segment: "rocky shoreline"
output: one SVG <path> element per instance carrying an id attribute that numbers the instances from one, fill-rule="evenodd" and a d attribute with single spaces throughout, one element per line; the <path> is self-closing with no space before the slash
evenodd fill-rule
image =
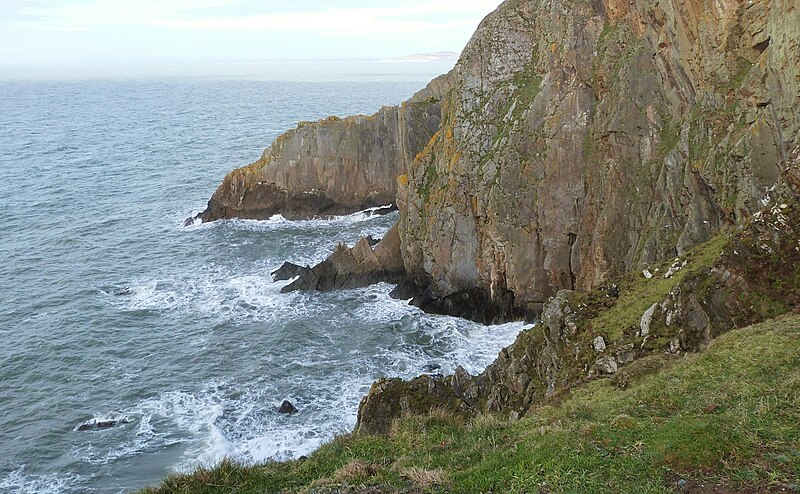
<path id="1" fill-rule="evenodd" d="M 791 0 L 719 1 L 710 8 L 701 0 L 666 2 L 651 0 L 508 0 L 483 21 L 452 71 L 436 79 L 407 102 L 371 115 L 304 123 L 278 138 L 257 162 L 228 174 L 199 217 L 203 222 L 236 217 L 266 219 L 277 213 L 291 219 L 349 213 L 380 204 L 397 203 L 400 221 L 377 244 L 365 236 L 352 247 L 341 245 L 317 267 L 284 265 L 275 278 L 295 279 L 284 289 L 325 291 L 388 282 L 398 285 L 393 294 L 429 311 L 488 323 L 542 318 L 479 377 L 459 370 L 454 376 L 378 381 L 360 406 L 358 430 L 385 434 L 396 417 L 442 409 L 464 415 L 498 411 L 514 418 L 588 378 L 622 375 L 653 353 L 677 354 L 702 350 L 715 335 L 792 310 L 800 301 L 797 193 L 800 181 L 800 9 Z"/>

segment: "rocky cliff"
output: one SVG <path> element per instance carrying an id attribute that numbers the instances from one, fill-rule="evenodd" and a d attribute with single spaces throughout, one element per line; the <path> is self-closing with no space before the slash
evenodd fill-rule
<path id="1" fill-rule="evenodd" d="M 675 355 L 702 349 L 720 333 L 790 311 L 800 303 L 800 136 L 800 4 L 793 1 L 658 0 L 508 1 L 484 21 L 451 75 L 454 86 L 442 102 L 442 127 L 410 168 L 408 184 L 400 190 L 401 242 L 407 275 L 445 300 L 481 288 L 491 304 L 510 315 L 541 308 L 541 323 L 526 331 L 479 377 L 458 369 L 453 376 L 422 376 L 410 381 L 387 379 L 376 382 L 360 406 L 358 431 L 387 432 L 397 417 L 443 410 L 467 416 L 494 411 L 517 417 L 580 383 L 599 376 L 611 376 L 622 387 L 633 374 L 650 372 L 648 354 Z"/>
<path id="2" fill-rule="evenodd" d="M 303 124 L 278 139 L 256 163 L 230 173 L 210 201 L 202 220 L 236 217 L 264 218 L 279 212 L 289 218 L 342 213 L 397 200 L 401 213 L 399 232 L 408 289 L 421 295 L 429 309 L 458 315 L 479 306 L 487 310 L 470 316 L 488 321 L 541 312 L 542 303 L 562 289 L 589 290 L 610 277 L 686 253 L 688 249 L 711 238 L 717 228 L 745 220 L 768 201 L 783 172 L 800 154 L 798 98 L 800 94 L 800 6 L 793 0 L 508 0 L 483 21 L 451 73 L 438 79 L 401 107 L 386 108 L 377 114 Z"/>
<path id="3" fill-rule="evenodd" d="M 277 138 L 256 162 L 230 172 L 209 201 L 207 209 L 198 216 L 204 222 L 230 218 L 267 219 L 276 213 L 290 219 L 346 214 L 373 207 L 396 203 L 397 178 L 405 173 L 411 162 L 439 127 L 442 88 L 447 86 L 448 76 L 441 76 L 400 107 L 386 107 L 371 116 L 333 117 L 317 122 L 304 122 Z"/>
<path id="4" fill-rule="evenodd" d="M 649 372 L 647 356 L 657 353 L 674 355 L 703 349 L 717 334 L 793 310 L 800 302 L 800 7 L 795 0 L 508 0 L 482 22 L 453 70 L 400 108 L 386 108 L 377 115 L 305 125 L 279 139 L 258 162 L 228 175 L 202 218 L 265 217 L 279 211 L 288 217 L 344 212 L 396 199 L 401 216 L 381 257 L 364 241 L 352 249 L 340 248 L 328 262 L 306 270 L 295 288 L 355 286 L 374 280 L 400 281 L 399 291 L 428 310 L 488 321 L 540 314 L 541 323 L 528 330 L 481 375 L 423 376 L 408 382 L 390 379 L 377 382 L 360 406 L 358 430 L 385 433 L 399 416 L 443 409 L 463 416 L 496 411 L 516 417 L 586 380 L 611 375 L 621 387 L 632 373 Z"/>
<path id="5" fill-rule="evenodd" d="M 452 74 L 452 88 L 442 103 L 442 124 L 436 135 L 410 168 L 407 184 L 400 190 L 401 234 L 406 270 L 419 284 L 443 299 L 479 288 L 507 314 L 538 310 L 539 304 L 562 289 L 590 290 L 613 275 L 685 253 L 691 247 L 709 239 L 717 227 L 745 219 L 763 205 L 789 162 L 797 159 L 800 76 L 800 5 L 791 0 L 557 0 L 509 0 L 482 22 Z"/>
<path id="6" fill-rule="evenodd" d="M 654 362 L 663 365 L 664 358 L 648 358 L 657 355 L 675 357 L 705 349 L 713 339 L 726 332 L 800 309 L 800 171 L 799 167 L 784 173 L 786 185 L 773 191 L 773 200 L 740 228 L 726 228 L 709 241 L 676 258 L 649 269 L 619 277 L 613 283 L 583 292 L 563 290 L 545 303 L 540 322 L 520 334 L 515 343 L 502 351 L 495 362 L 477 377 L 460 368 L 451 376 L 423 375 L 412 380 L 384 379 L 375 383 L 360 405 L 357 430 L 368 433 L 388 433 L 396 419 L 408 415 L 425 415 L 434 411 L 452 413 L 466 417 L 498 412 L 514 420 L 561 396 L 577 385 L 599 377 L 610 377 L 615 386 L 622 388 L 639 376 L 657 371 Z"/>

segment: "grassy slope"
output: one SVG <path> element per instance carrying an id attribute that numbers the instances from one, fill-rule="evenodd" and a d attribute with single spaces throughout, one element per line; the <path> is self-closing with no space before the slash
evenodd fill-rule
<path id="1" fill-rule="evenodd" d="M 303 461 L 243 467 L 227 462 L 216 468 L 166 479 L 160 488 L 142 491 L 148 493 L 393 492 L 659 493 L 676 492 L 667 480 L 674 477 L 722 479 L 727 486 L 745 485 L 762 489 L 775 484 L 791 485 L 800 479 L 800 317 L 792 317 L 734 331 L 715 340 L 706 352 L 672 360 L 665 356 L 654 356 L 634 363 L 613 379 L 598 380 L 575 389 L 558 404 L 541 408 L 520 421 L 512 422 L 485 415 L 465 424 L 442 413 L 400 420 L 390 437 L 350 436 L 340 437 Z"/>

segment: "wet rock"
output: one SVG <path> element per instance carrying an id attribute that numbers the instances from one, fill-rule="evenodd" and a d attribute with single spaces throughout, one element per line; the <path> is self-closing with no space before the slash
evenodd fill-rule
<path id="1" fill-rule="evenodd" d="M 131 423 L 131 420 L 127 418 L 122 418 L 118 419 L 104 419 L 100 420 L 94 419 L 85 422 L 79 425 L 74 429 L 77 431 L 86 432 L 111 429 L 116 426 Z"/>
<path id="2" fill-rule="evenodd" d="M 286 281 L 306 273 L 310 268 L 306 266 L 301 266 L 287 261 L 279 268 L 271 273 L 273 281 Z"/>
<path id="3" fill-rule="evenodd" d="M 281 290 L 285 293 L 301 290 L 329 291 L 339 289 L 359 288 L 382 282 L 397 283 L 403 281 L 405 272 L 400 252 L 400 240 L 396 224 L 375 246 L 371 246 L 369 237 L 362 237 L 351 249 L 340 243 L 328 258 L 313 267 L 297 270 L 299 278 Z"/>
<path id="4" fill-rule="evenodd" d="M 284 400 L 279 407 L 277 411 L 281 414 L 293 414 L 299 411 L 290 401 Z"/>
<path id="5" fill-rule="evenodd" d="M 428 364 L 423 367 L 423 372 L 430 374 L 435 372 L 441 369 L 441 365 L 437 364 Z"/>

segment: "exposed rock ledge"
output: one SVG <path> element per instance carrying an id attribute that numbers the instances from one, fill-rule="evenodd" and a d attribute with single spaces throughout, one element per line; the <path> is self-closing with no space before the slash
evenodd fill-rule
<path id="1" fill-rule="evenodd" d="M 514 306 L 513 294 L 507 293 L 505 298 L 492 297 L 481 288 L 454 293 L 444 297 L 435 297 L 428 282 L 422 287 L 407 276 L 402 257 L 399 224 L 395 224 L 384 237 L 373 247 L 370 237 L 362 237 L 352 248 L 340 243 L 328 258 L 313 267 L 295 265 L 287 262 L 272 274 L 275 281 L 298 278 L 282 289 L 284 293 L 301 290 L 329 291 L 339 289 L 359 288 L 382 282 L 397 284 L 396 288 L 392 290 L 391 296 L 400 299 L 409 299 L 412 304 L 430 313 L 456 316 L 487 324 L 517 319 L 532 319 L 538 316 L 538 311 L 523 312 Z"/>
<path id="2" fill-rule="evenodd" d="M 280 278 L 279 271 L 287 271 L 283 278 L 299 277 L 281 290 L 285 293 L 300 290 L 309 290 L 328 291 L 339 289 L 359 288 L 382 282 L 399 283 L 404 279 L 405 272 L 400 253 L 400 241 L 396 224 L 373 248 L 369 237 L 362 237 L 351 249 L 340 243 L 328 258 L 314 267 L 303 267 L 295 266 L 287 270 L 285 266 L 273 274 L 276 280 Z"/>

